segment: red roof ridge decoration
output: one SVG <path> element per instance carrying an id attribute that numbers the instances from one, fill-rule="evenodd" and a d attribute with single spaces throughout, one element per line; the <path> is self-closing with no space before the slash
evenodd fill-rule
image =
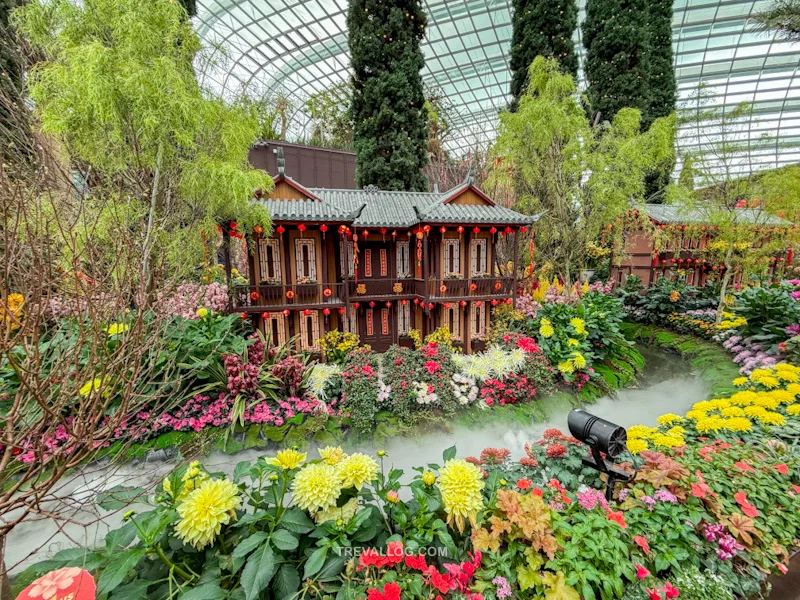
<path id="1" fill-rule="evenodd" d="M 491 199 L 481 190 L 473 184 L 469 183 L 465 183 L 455 189 L 442 203 L 447 205 L 468 191 L 472 191 L 491 206 L 496 206 L 496 203 Z"/>

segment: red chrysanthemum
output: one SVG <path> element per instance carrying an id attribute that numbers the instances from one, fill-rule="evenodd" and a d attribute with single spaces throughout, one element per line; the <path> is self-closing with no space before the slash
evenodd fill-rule
<path id="1" fill-rule="evenodd" d="M 563 436 L 562 432 L 556 428 L 547 428 L 543 434 L 543 438 L 548 440 L 557 439 L 561 439 Z"/>
<path id="2" fill-rule="evenodd" d="M 568 449 L 563 444 L 559 443 L 553 443 L 548 445 L 545 452 L 547 458 L 560 458 L 566 455 Z"/>

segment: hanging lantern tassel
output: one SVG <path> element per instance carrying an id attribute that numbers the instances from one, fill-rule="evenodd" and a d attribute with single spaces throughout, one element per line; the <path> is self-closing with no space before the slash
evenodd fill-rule
<path id="1" fill-rule="evenodd" d="M 328 229 L 328 227 L 326 224 L 322 224 L 320 227 L 320 231 L 322 232 L 323 240 L 325 240 L 325 235 Z"/>

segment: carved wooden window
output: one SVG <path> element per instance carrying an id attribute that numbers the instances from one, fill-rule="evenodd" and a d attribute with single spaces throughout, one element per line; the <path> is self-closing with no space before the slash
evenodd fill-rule
<path id="1" fill-rule="evenodd" d="M 280 281 L 282 278 L 281 268 L 280 245 L 278 239 L 260 239 L 259 244 L 260 276 L 262 281 Z"/>
<path id="2" fill-rule="evenodd" d="M 398 307 L 398 334 L 407 334 L 411 328 L 410 313 L 411 315 L 409 302 L 404 305 L 399 303 Z"/>
<path id="3" fill-rule="evenodd" d="M 471 308 L 471 336 L 477 338 L 482 338 L 486 336 L 486 312 L 487 308 L 485 303 L 478 307 L 476 303 L 472 303 Z"/>
<path id="4" fill-rule="evenodd" d="M 280 346 L 286 343 L 286 320 L 283 314 L 279 313 L 274 314 L 270 313 L 270 318 L 262 320 L 263 332 L 269 346 Z"/>
<path id="5" fill-rule="evenodd" d="M 447 307 L 443 307 L 443 319 L 444 325 L 450 332 L 452 338 L 460 340 L 461 339 L 460 326 L 460 318 L 458 305 Z"/>
<path id="6" fill-rule="evenodd" d="M 399 241 L 396 246 L 397 254 L 396 258 L 397 276 L 399 278 L 411 277 L 410 248 L 409 241 Z"/>
<path id="7" fill-rule="evenodd" d="M 352 333 L 359 336 L 358 325 L 358 317 L 356 308 L 350 305 L 347 310 L 344 327 L 345 332 Z"/>
<path id="8" fill-rule="evenodd" d="M 316 351 L 320 348 L 318 342 L 320 336 L 318 314 L 315 310 L 308 315 L 300 314 L 301 349 L 309 351 Z"/>
<path id="9" fill-rule="evenodd" d="M 470 259 L 471 277 L 488 275 L 488 245 L 486 239 L 480 238 L 482 239 L 473 239 L 470 243 Z"/>
<path id="10" fill-rule="evenodd" d="M 444 276 L 461 276 L 460 253 L 460 239 L 446 239 L 443 241 L 444 255 Z"/>
<path id="11" fill-rule="evenodd" d="M 352 241 L 345 241 L 343 246 L 341 249 L 341 273 L 351 277 L 354 275 L 354 263 L 353 259 L 354 249 L 354 245 Z"/>
<path id="12" fill-rule="evenodd" d="M 367 249 L 364 252 L 364 271 L 365 277 L 372 277 L 372 265 L 371 258 L 372 260 L 371 250 Z"/>
<path id="13" fill-rule="evenodd" d="M 302 238 L 295 240 L 295 250 L 296 272 L 297 281 L 317 281 L 316 260 L 315 243 L 314 239 Z"/>

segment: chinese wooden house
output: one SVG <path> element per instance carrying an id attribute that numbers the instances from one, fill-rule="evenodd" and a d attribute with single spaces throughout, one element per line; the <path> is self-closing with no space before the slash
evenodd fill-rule
<path id="1" fill-rule="evenodd" d="M 497 264 L 496 242 L 501 238 L 508 243 L 516 266 L 521 239 L 528 239 L 534 218 L 497 205 L 470 180 L 447 192 L 411 192 L 304 187 L 286 175 L 280 161 L 273 191 L 259 199 L 270 211 L 273 222 L 272 233 L 256 233 L 249 262 L 249 285 L 233 287 L 233 310 L 252 316 L 272 344 L 280 344 L 298 335 L 298 350 L 319 351 L 319 339 L 331 330 L 355 333 L 376 351 L 385 351 L 391 344 L 411 345 L 410 330 L 417 329 L 423 337 L 443 325 L 467 353 L 483 349 L 491 321 L 491 308 L 503 302 L 514 303 L 517 284 L 515 275 L 501 276 Z"/>

